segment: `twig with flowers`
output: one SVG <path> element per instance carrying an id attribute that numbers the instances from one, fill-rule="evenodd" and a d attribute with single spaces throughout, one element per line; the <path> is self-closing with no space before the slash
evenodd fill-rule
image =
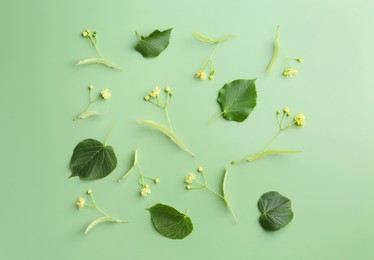
<path id="1" fill-rule="evenodd" d="M 144 97 L 144 100 L 164 110 L 168 123 L 168 127 L 159 123 L 149 120 L 136 120 L 137 123 L 150 127 L 161 132 L 167 136 L 177 145 L 183 150 L 192 156 L 196 157 L 194 153 L 191 152 L 175 134 L 172 128 L 171 121 L 168 112 L 168 107 L 172 99 L 173 95 L 171 91 L 170 87 L 165 87 L 164 91 L 166 95 L 166 100 L 162 101 L 160 97 L 161 90 L 159 87 L 155 87 L 154 90 Z"/>
<path id="2" fill-rule="evenodd" d="M 194 32 L 193 35 L 196 39 L 201 41 L 203 42 L 210 43 L 215 45 L 210 55 L 204 64 L 201 68 L 194 76 L 200 80 L 206 80 L 207 76 L 207 74 L 205 71 L 208 66 L 209 68 L 209 79 L 213 81 L 215 74 L 215 72 L 212 59 L 218 46 L 225 41 L 231 38 L 237 36 L 235 35 L 229 35 L 218 39 L 214 39 L 198 33 Z"/>
<path id="3" fill-rule="evenodd" d="M 268 75 L 272 70 L 276 62 L 279 53 L 280 51 L 283 55 L 286 63 L 284 68 L 283 75 L 284 77 L 288 78 L 299 75 L 298 74 L 298 70 L 292 67 L 291 65 L 291 61 L 296 61 L 299 63 L 303 62 L 302 58 L 291 58 L 284 54 L 284 52 L 281 47 L 280 45 L 279 36 L 279 27 L 278 25 L 277 29 L 275 42 L 273 55 L 271 60 L 265 72 L 265 75 Z"/>
<path id="4" fill-rule="evenodd" d="M 92 204 L 86 202 L 84 198 L 80 197 L 77 199 L 76 206 L 79 210 L 85 207 L 89 207 L 94 209 L 104 216 L 99 218 L 98 218 L 92 222 L 88 225 L 85 231 L 85 235 L 86 234 L 92 229 L 99 224 L 106 222 L 123 223 L 125 223 L 130 222 L 126 219 L 122 219 L 114 218 L 110 216 L 105 212 L 97 206 L 96 202 L 93 196 L 93 192 L 91 189 L 87 190 L 87 194 L 89 195 L 92 202 Z"/>
<path id="5" fill-rule="evenodd" d="M 279 130 L 263 149 L 263 150 L 259 152 L 246 157 L 239 161 L 232 161 L 231 164 L 233 165 L 245 162 L 251 162 L 256 160 L 261 159 L 270 155 L 281 154 L 290 154 L 302 152 L 301 150 L 295 150 L 267 149 L 277 138 L 281 133 L 290 128 L 294 126 L 304 126 L 305 122 L 305 115 L 301 113 L 297 114 L 292 120 L 289 120 L 289 123 L 284 126 L 286 120 L 292 116 L 289 108 L 287 106 L 283 109 L 283 113 L 279 110 L 276 112 L 278 119 Z M 281 118 L 278 117 L 282 114 Z"/>
<path id="6" fill-rule="evenodd" d="M 145 175 L 144 175 L 139 163 L 138 158 L 138 147 L 135 151 L 134 156 L 134 160 L 133 164 L 127 172 L 122 176 L 118 179 L 118 182 L 122 182 L 125 178 L 129 176 L 134 169 L 137 168 L 139 172 L 140 175 L 138 179 L 138 183 L 139 183 L 141 187 L 140 192 L 139 192 L 141 197 L 146 197 L 151 194 L 151 190 L 148 183 L 145 183 L 145 179 L 151 180 L 156 184 L 157 184 L 161 181 L 157 178 L 155 178 Z"/>
<path id="7" fill-rule="evenodd" d="M 91 35 L 91 31 L 88 29 L 82 32 L 82 36 L 90 41 L 93 45 L 100 57 L 98 58 L 90 58 L 81 60 L 75 65 L 82 65 L 96 63 L 102 64 L 114 69 L 122 70 L 120 67 L 106 60 L 102 54 L 98 47 L 98 35 L 97 31 L 94 31 Z"/>
<path id="8" fill-rule="evenodd" d="M 237 223 L 237 219 L 232 207 L 228 200 L 228 199 L 225 192 L 226 180 L 228 174 L 228 170 L 227 167 L 223 177 L 222 186 L 222 194 L 219 193 L 207 185 L 205 174 L 205 173 L 202 167 L 198 167 L 197 171 L 199 176 L 200 174 L 201 176 L 202 182 L 197 180 L 197 177 L 195 173 L 190 172 L 185 178 L 185 183 L 187 183 L 186 187 L 186 190 L 199 189 L 206 189 L 220 198 L 224 201 L 231 213 L 234 219 L 235 223 Z M 198 186 L 193 186 L 194 183 L 198 184 Z"/>
<path id="9" fill-rule="evenodd" d="M 89 104 L 86 110 L 75 118 L 72 120 L 75 121 L 80 119 L 84 119 L 93 116 L 101 115 L 104 114 L 104 113 L 92 110 L 91 111 L 91 106 L 95 103 L 100 100 L 109 100 L 111 97 L 112 96 L 110 90 L 108 89 L 103 89 L 100 93 L 100 94 L 97 98 L 93 98 L 92 95 L 92 94 L 94 87 L 91 83 L 88 88 L 89 90 Z"/>

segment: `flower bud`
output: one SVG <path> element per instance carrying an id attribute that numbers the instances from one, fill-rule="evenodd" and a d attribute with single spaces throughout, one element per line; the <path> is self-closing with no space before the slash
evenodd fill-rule
<path id="1" fill-rule="evenodd" d="M 185 188 L 188 190 L 191 190 L 192 186 L 191 188 L 191 185 L 187 185 Z"/>
<path id="2" fill-rule="evenodd" d="M 147 94 L 144 98 L 145 101 L 149 101 L 150 100 L 150 96 L 148 95 Z"/>
<path id="3" fill-rule="evenodd" d="M 161 181 L 157 178 L 155 180 L 154 178 L 154 183 L 157 184 Z"/>
<path id="4" fill-rule="evenodd" d="M 279 109 L 276 113 L 277 115 L 281 114 L 281 111 Z"/>
<path id="5" fill-rule="evenodd" d="M 289 108 L 287 107 L 286 106 L 283 110 L 284 113 L 289 113 Z"/>
<path id="6" fill-rule="evenodd" d="M 300 56 L 298 59 L 297 57 L 297 62 L 302 63 L 303 60 Z"/>
<path id="7" fill-rule="evenodd" d="M 87 192 L 88 195 L 90 195 L 94 192 L 90 189 L 88 189 Z"/>
<path id="8" fill-rule="evenodd" d="M 169 93 L 170 91 L 170 87 L 166 87 L 165 90 L 166 93 Z"/>
<path id="9" fill-rule="evenodd" d="M 201 173 L 203 172 L 203 168 L 201 167 L 202 166 L 198 167 L 198 172 Z"/>
<path id="10" fill-rule="evenodd" d="M 88 90 L 92 90 L 93 89 L 93 85 L 91 83 L 88 88 L 90 89 Z"/>

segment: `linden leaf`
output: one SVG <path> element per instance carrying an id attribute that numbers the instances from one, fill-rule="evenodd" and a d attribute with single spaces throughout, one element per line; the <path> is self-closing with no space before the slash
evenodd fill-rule
<path id="1" fill-rule="evenodd" d="M 262 214 L 260 217 L 260 223 L 262 227 L 266 230 L 271 231 L 276 231 L 284 227 L 293 220 L 293 213 L 291 207 L 291 202 L 288 198 L 283 196 L 277 192 L 272 191 L 266 193 L 262 195 L 258 202 L 258 208 Z"/>
<path id="2" fill-rule="evenodd" d="M 255 82 L 256 79 L 250 80 L 243 79 L 239 79 L 226 84 L 220 89 L 219 94 L 217 100 L 220 105 L 222 111 L 220 114 L 226 119 L 232 121 L 241 122 L 245 120 L 253 110 L 256 105 L 257 97 L 256 87 Z"/>
<path id="3" fill-rule="evenodd" d="M 149 120 L 136 120 L 137 123 L 150 127 L 161 132 L 167 136 L 176 144 L 183 150 L 189 154 L 194 157 L 196 157 L 196 155 L 194 154 L 186 148 L 186 147 L 170 129 L 163 125 L 153 121 Z"/>
<path id="4" fill-rule="evenodd" d="M 193 225 L 191 219 L 186 215 L 167 205 L 162 204 L 158 203 L 152 207 L 147 209 L 150 213 L 152 222 L 156 230 L 162 235 L 168 238 L 173 239 L 182 239 L 189 235 L 193 230 Z"/>
<path id="5" fill-rule="evenodd" d="M 162 52 L 168 47 L 170 39 L 172 28 L 171 28 L 164 31 L 154 30 L 150 35 L 145 37 L 140 35 L 137 33 L 140 37 L 139 41 L 135 47 L 136 50 L 143 55 L 143 57 L 147 58 L 151 58 L 159 56 L 161 52 Z"/>
<path id="6" fill-rule="evenodd" d="M 83 180 L 93 180 L 103 178 L 110 174 L 117 166 L 117 159 L 113 148 L 93 139 L 85 139 L 78 144 L 75 148 L 70 162 L 70 168 L 73 174 L 69 177 L 79 176 Z"/>
<path id="7" fill-rule="evenodd" d="M 85 235 L 86 234 L 92 229 L 99 224 L 106 222 L 124 223 L 130 222 L 127 220 L 117 219 L 110 217 L 100 217 L 92 222 L 88 225 L 85 231 Z"/>

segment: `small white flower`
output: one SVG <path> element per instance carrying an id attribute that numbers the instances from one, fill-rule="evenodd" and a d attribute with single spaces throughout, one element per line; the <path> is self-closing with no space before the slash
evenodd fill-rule
<path id="1" fill-rule="evenodd" d="M 194 182 L 196 178 L 196 175 L 194 173 L 190 173 L 186 176 L 185 181 L 186 183 L 190 184 Z"/>
<path id="2" fill-rule="evenodd" d="M 105 89 L 101 91 L 101 95 L 104 100 L 109 100 L 111 97 L 112 96 L 110 91 L 108 90 L 110 89 Z"/>
<path id="3" fill-rule="evenodd" d="M 80 199 L 79 197 L 76 203 L 76 207 L 79 209 L 83 208 L 85 206 L 85 202 L 84 198 L 80 197 Z"/>
<path id="4" fill-rule="evenodd" d="M 150 93 L 149 94 L 150 96 L 155 98 L 156 97 L 160 94 L 161 90 L 159 87 L 155 87 L 153 91 Z"/>
<path id="5" fill-rule="evenodd" d="M 141 197 L 145 197 L 149 195 L 150 193 L 151 195 L 151 189 L 149 187 L 145 187 L 141 189 L 140 192 Z"/>

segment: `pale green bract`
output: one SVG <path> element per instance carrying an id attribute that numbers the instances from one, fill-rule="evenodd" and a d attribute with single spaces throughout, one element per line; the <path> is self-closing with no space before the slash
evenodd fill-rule
<path id="1" fill-rule="evenodd" d="M 220 105 L 222 112 L 217 116 L 223 115 L 224 118 L 231 121 L 242 122 L 248 117 L 253 110 L 256 105 L 257 99 L 257 94 L 256 87 L 255 83 L 256 79 L 238 79 L 224 85 L 220 90 L 218 96 L 217 101 Z"/>
<path id="2" fill-rule="evenodd" d="M 232 207 L 228 200 L 228 199 L 226 195 L 226 180 L 228 173 L 228 169 L 226 168 L 223 179 L 222 185 L 222 189 L 223 199 L 230 211 L 234 219 L 235 223 L 237 223 L 237 219 Z"/>
<path id="3" fill-rule="evenodd" d="M 196 155 L 187 149 L 187 148 L 182 142 L 170 129 L 163 125 L 153 121 L 149 120 L 136 120 L 137 123 L 150 127 L 161 132 L 167 136 L 177 145 L 183 150 L 189 154 L 194 157 L 196 157 Z"/>
<path id="4" fill-rule="evenodd" d="M 124 223 L 130 222 L 128 220 L 118 219 L 110 217 L 104 216 L 106 217 L 101 217 L 95 220 L 88 225 L 85 231 L 85 235 L 86 234 L 96 226 L 99 224 L 106 222 Z"/>
<path id="5" fill-rule="evenodd" d="M 172 28 L 171 28 L 164 31 L 155 30 L 149 35 L 145 37 L 141 35 L 137 34 L 140 38 L 140 39 L 135 48 L 138 52 L 142 54 L 143 57 L 148 58 L 153 58 L 159 56 L 161 52 L 162 52 L 168 47 L 170 39 Z"/>
<path id="6" fill-rule="evenodd" d="M 279 27 L 278 25 L 276 36 L 275 42 L 273 55 L 271 60 L 265 72 L 265 75 L 268 75 L 272 70 L 276 62 L 278 55 L 280 47 L 279 38 Z"/>
<path id="7" fill-rule="evenodd" d="M 262 195 L 258 202 L 258 208 L 262 214 L 260 217 L 260 223 L 263 228 L 268 231 L 276 231 L 284 227 L 289 224 L 292 220 L 294 215 L 291 208 L 291 201 L 287 197 L 283 196 L 277 192 L 271 191 Z"/>
<path id="8" fill-rule="evenodd" d="M 83 180 L 94 180 L 106 177 L 108 175 L 116 168 L 117 164 L 117 159 L 113 148 L 93 139 L 85 139 L 78 144 L 75 148 L 70 162 L 70 169 L 72 173 L 70 177 L 79 176 Z"/>
<path id="9" fill-rule="evenodd" d="M 191 219 L 186 215 L 167 205 L 162 204 L 158 203 L 152 207 L 147 209 L 150 213 L 152 222 L 155 228 L 161 235 L 171 239 L 182 239 L 189 235 L 193 230 L 193 225 Z"/>
<path id="10" fill-rule="evenodd" d="M 138 162 L 138 149 L 136 149 L 135 152 L 134 156 L 134 160 L 133 164 L 129 170 L 122 176 L 118 179 L 118 182 L 120 182 L 124 180 L 125 178 L 129 176 L 135 167 Z"/>
<path id="11" fill-rule="evenodd" d="M 86 111 L 84 112 L 80 115 L 79 114 L 79 119 L 86 119 L 86 118 L 98 115 L 102 115 L 106 113 L 104 113 L 96 111 Z"/>
<path id="12" fill-rule="evenodd" d="M 273 150 L 268 150 L 262 151 L 258 153 L 253 154 L 237 162 L 238 161 L 232 161 L 231 164 L 236 164 L 244 162 L 252 162 L 263 158 L 271 155 L 282 154 L 290 154 L 299 153 L 303 151 L 301 150 L 279 150 L 271 149 Z"/>
<path id="13" fill-rule="evenodd" d="M 218 39 L 214 39 L 201 34 L 196 32 L 193 32 L 193 36 L 197 39 L 204 42 L 211 43 L 221 43 L 233 37 L 238 36 L 236 35 L 229 35 Z"/>
<path id="14" fill-rule="evenodd" d="M 102 64 L 114 69 L 123 70 L 120 67 L 102 58 L 87 58 L 89 59 L 84 59 L 79 61 L 76 65 L 78 66 L 79 65 L 91 64 L 95 63 Z"/>

